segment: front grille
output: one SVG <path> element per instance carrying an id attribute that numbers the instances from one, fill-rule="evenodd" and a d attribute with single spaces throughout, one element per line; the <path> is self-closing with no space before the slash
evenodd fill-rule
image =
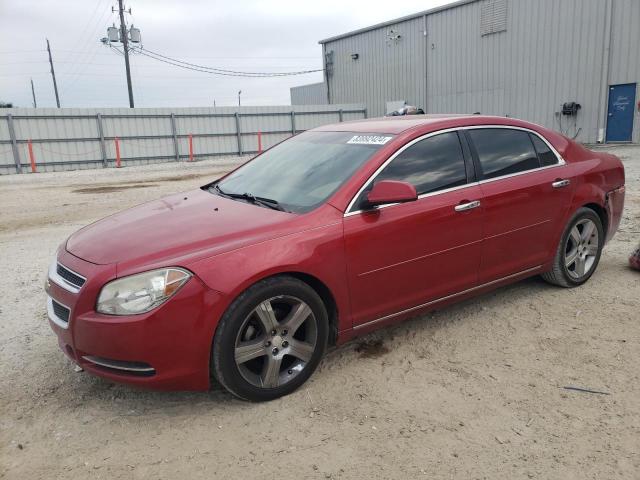
<path id="1" fill-rule="evenodd" d="M 83 286 L 86 281 L 86 279 L 77 274 L 58 263 L 56 271 L 58 275 L 64 279 L 67 282 L 79 289 Z"/>
<path id="2" fill-rule="evenodd" d="M 52 305 L 53 311 L 58 319 L 59 319 L 65 323 L 69 323 L 70 310 L 66 307 L 60 304 L 54 300 L 52 298 Z"/>

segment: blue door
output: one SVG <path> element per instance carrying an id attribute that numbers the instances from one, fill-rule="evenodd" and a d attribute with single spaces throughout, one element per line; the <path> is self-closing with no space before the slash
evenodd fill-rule
<path id="1" fill-rule="evenodd" d="M 630 142 L 632 138 L 635 105 L 636 83 L 631 84 L 611 85 L 609 91 L 608 112 L 606 141 L 611 142 Z"/>

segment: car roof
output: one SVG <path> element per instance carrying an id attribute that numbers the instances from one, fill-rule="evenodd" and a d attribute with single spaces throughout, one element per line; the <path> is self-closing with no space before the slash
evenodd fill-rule
<path id="1" fill-rule="evenodd" d="M 313 131 L 336 131 L 368 133 L 398 134 L 411 129 L 422 127 L 429 127 L 434 130 L 474 125 L 496 125 L 515 126 L 539 130 L 542 127 L 524 121 L 506 117 L 462 114 L 431 114 L 427 115 L 412 115 L 384 117 L 350 121 L 326 125 L 313 129 Z"/>

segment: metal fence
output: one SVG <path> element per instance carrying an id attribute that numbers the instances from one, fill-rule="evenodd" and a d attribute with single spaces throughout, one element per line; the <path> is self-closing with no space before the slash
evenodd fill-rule
<path id="1" fill-rule="evenodd" d="M 367 117 L 366 108 L 360 105 L 306 105 L 308 106 L 234 107 L 165 109 L 5 109 L 0 116 L 0 174 L 20 173 L 107 167 L 118 164 L 129 165 L 210 158 L 220 156 L 254 154 L 261 148 L 267 148 L 292 135 L 322 125 Z"/>

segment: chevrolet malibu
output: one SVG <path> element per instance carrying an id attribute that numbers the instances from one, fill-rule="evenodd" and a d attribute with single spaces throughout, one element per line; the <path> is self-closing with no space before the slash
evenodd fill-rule
<path id="1" fill-rule="evenodd" d="M 46 284 L 49 320 L 63 352 L 84 370 L 110 380 L 159 389 L 203 390 L 215 380 L 236 396 L 257 402 L 286 395 L 303 384 L 317 367 L 327 347 L 416 315 L 534 275 L 561 287 L 579 287 L 595 273 L 603 247 L 618 228 L 624 201 L 624 167 L 614 155 L 591 151 L 553 131 L 517 119 L 476 116 L 411 116 L 348 122 L 316 128 L 282 142 L 222 178 L 197 189 L 140 205 L 103 219 L 74 233 L 59 249 L 50 267 Z"/>

